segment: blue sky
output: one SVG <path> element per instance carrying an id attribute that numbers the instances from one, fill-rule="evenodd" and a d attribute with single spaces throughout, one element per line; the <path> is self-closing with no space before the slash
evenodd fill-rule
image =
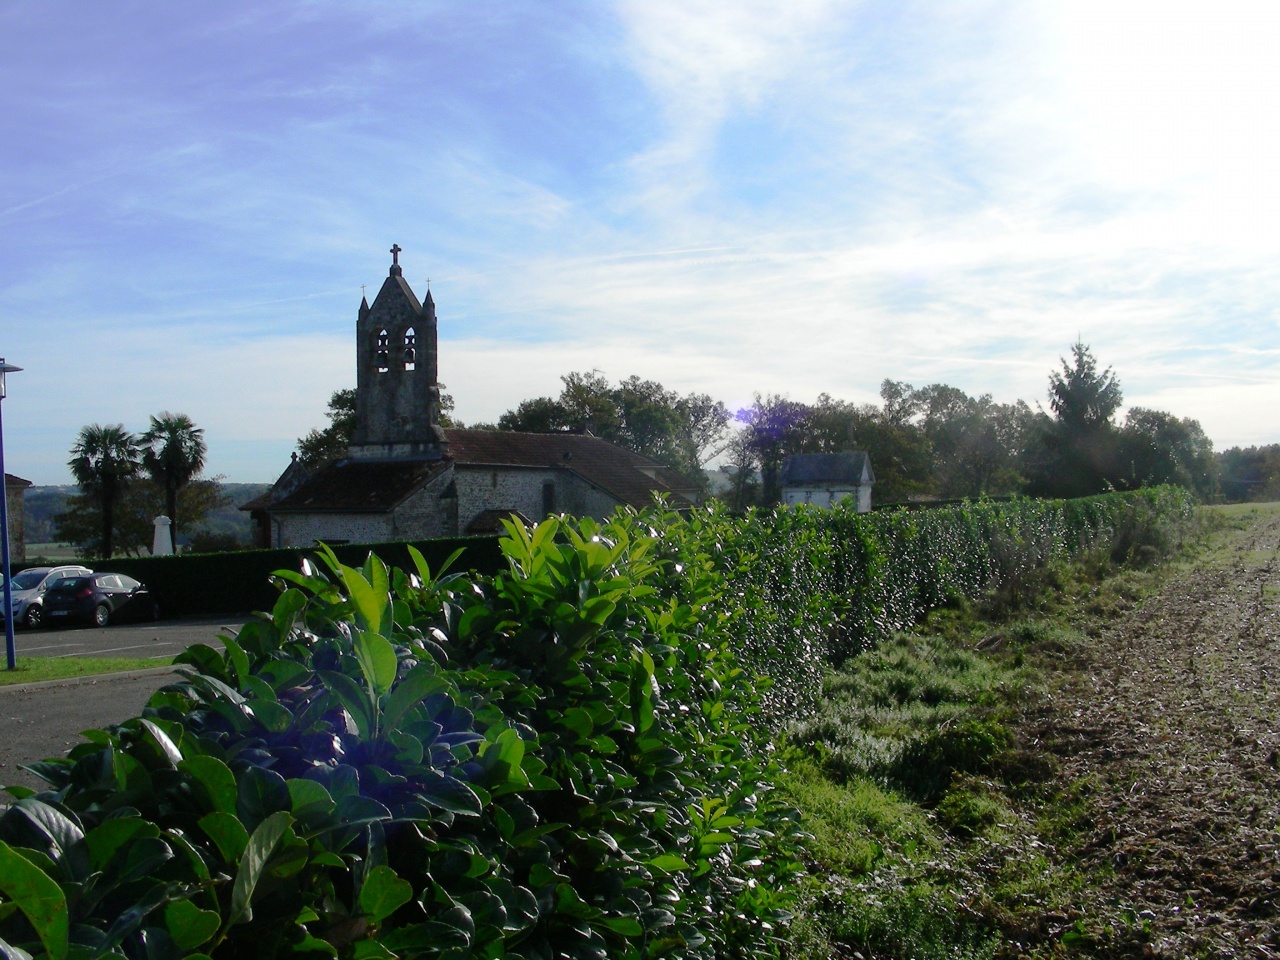
<path id="1" fill-rule="evenodd" d="M 363 283 L 376 292 L 398 242 L 406 278 L 421 295 L 429 277 L 440 320 L 440 373 L 463 421 L 492 420 L 525 397 L 558 393 L 561 373 L 598 368 L 613 380 L 636 374 L 744 406 L 755 391 L 876 401 L 881 379 L 946 383 L 1002 401 L 1044 401 L 1048 374 L 1078 335 L 1119 375 L 1128 404 L 1198 418 L 1218 448 L 1280 441 L 1280 141 L 1276 134 L 1280 8 L 1273 3 L 1087 2 L 637 0 L 633 2 L 219 2 L 5 2 L 0 21 L 0 355 L 18 366 L 3 407 L 7 470 L 42 484 L 70 482 L 65 464 L 77 430 L 90 421 L 145 429 L 149 413 L 185 412 L 206 429 L 210 471 L 233 481 L 271 481 L 337 388 L 354 385 L 354 323 Z"/>

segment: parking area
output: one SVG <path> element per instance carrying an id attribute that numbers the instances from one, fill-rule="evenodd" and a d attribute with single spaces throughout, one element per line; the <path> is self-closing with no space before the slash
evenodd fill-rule
<path id="1" fill-rule="evenodd" d="M 32 630 L 19 628 L 14 634 L 18 658 L 30 656 L 50 657 L 79 656 L 171 658 L 192 644 L 204 643 L 217 648 L 221 647 L 218 637 L 225 629 L 235 633 L 247 619 L 247 615 L 213 618 L 194 618 L 133 624 L 124 624 L 99 628 L 90 626 Z"/>

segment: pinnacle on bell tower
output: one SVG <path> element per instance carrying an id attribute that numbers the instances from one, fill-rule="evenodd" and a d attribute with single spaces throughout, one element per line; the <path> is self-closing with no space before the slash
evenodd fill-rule
<path id="1" fill-rule="evenodd" d="M 347 453 L 354 459 L 438 459 L 444 456 L 447 442 L 439 421 L 439 389 L 437 381 L 437 325 L 433 298 L 428 293 L 426 304 L 421 304 L 404 277 L 399 258 L 402 248 L 397 243 L 391 247 L 392 261 L 389 272 L 371 307 L 363 296 L 356 324 L 357 352 L 356 424 Z"/>

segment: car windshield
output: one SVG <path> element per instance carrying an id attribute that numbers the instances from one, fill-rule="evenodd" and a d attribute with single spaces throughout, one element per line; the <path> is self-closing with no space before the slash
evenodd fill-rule
<path id="1" fill-rule="evenodd" d="M 26 570 L 14 575 L 11 580 L 11 589 L 16 590 L 23 590 L 32 589 L 38 586 L 48 574 L 48 569 L 43 570 Z"/>

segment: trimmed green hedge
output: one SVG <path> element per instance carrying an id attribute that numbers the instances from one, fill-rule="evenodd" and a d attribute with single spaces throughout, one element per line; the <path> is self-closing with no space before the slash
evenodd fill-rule
<path id="1" fill-rule="evenodd" d="M 0 818 L 0 957 L 112 957 L 138 960 L 306 957 L 553 960 L 781 957 L 800 851 L 795 814 L 776 798 L 770 744 L 777 723 L 805 714 L 829 656 L 845 655 L 959 597 L 980 597 L 1038 568 L 1094 550 L 1122 560 L 1165 546 L 1191 508 L 1186 493 L 1169 488 L 1066 502 L 1025 501 L 873 515 L 799 509 L 734 519 L 719 511 L 620 513 L 607 523 L 553 518 L 530 530 L 512 525 L 499 572 L 434 578 L 420 552 L 407 547 L 408 572 L 369 556 L 358 570 L 328 551 L 272 578 L 279 594 L 271 613 L 255 617 L 219 652 L 200 644 L 182 656 L 189 675 L 153 696 L 141 717 L 87 736 L 67 757 L 31 765 L 48 789 L 9 788 L 17 800 Z"/>
<path id="2" fill-rule="evenodd" d="M 373 556 L 358 570 L 332 557 L 276 579 L 282 591 L 271 615 L 253 619 L 221 652 L 199 645 L 183 656 L 190 676 L 154 695 L 141 717 L 96 733 L 64 758 L 29 767 L 50 784 L 43 792 L 9 788 L 19 798 L 0 819 L 0 956 L 183 958 L 573 958 L 588 959 L 778 957 L 796 862 L 795 814 L 778 801 L 754 684 L 737 665 L 702 578 L 687 583 L 638 518 L 620 515 L 608 524 L 551 520 L 502 541 L 508 569 L 495 575 L 436 579 L 411 549 L 414 573 L 389 569 Z"/>
<path id="3" fill-rule="evenodd" d="M 818 693 L 827 663 L 840 661 L 919 621 L 930 610 L 961 599 L 977 601 L 1036 577 L 1038 570 L 1097 550 L 1116 560 L 1143 559 L 1147 551 L 1158 553 L 1190 517 L 1193 500 L 1182 488 L 1161 487 L 1073 500 L 981 501 L 932 510 L 901 510 L 861 514 L 842 506 L 827 510 L 806 506 L 781 508 L 770 513 L 734 516 L 715 505 L 701 509 L 685 519 L 670 514 L 653 525 L 671 557 L 686 566 L 703 563 L 718 592 L 717 609 L 747 670 L 773 678 L 764 695 L 766 714 L 779 723 L 806 710 Z"/>

